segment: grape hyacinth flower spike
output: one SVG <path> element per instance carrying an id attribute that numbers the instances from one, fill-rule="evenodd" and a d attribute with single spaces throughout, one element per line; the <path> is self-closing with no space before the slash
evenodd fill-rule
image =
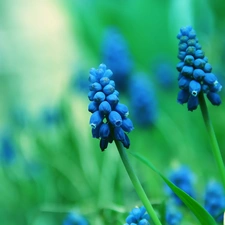
<path id="1" fill-rule="evenodd" d="M 220 105 L 221 101 L 220 97 L 217 93 L 222 90 L 222 85 L 218 81 L 216 76 L 212 72 L 212 68 L 199 43 L 195 32 L 191 26 L 181 28 L 177 37 L 180 41 L 179 42 L 179 50 L 178 57 L 180 61 L 177 65 L 177 69 L 179 73 L 178 79 L 178 83 L 180 90 L 177 99 L 178 103 L 182 104 L 187 103 L 188 110 L 192 111 L 198 108 L 199 101 L 198 95 L 205 93 L 207 97 L 210 102 L 214 105 Z"/>
<path id="2" fill-rule="evenodd" d="M 128 133 L 134 129 L 132 121 L 128 118 L 129 112 L 127 106 L 119 102 L 119 93 L 115 87 L 115 82 L 111 79 L 110 79 L 113 74 L 111 70 L 107 68 L 105 64 L 100 64 L 98 69 L 93 68 L 90 70 L 89 81 L 90 82 L 89 89 L 88 97 L 91 102 L 88 107 L 88 109 L 92 114 L 90 118 L 90 124 L 92 128 L 92 134 L 94 138 L 100 138 L 100 147 L 103 152 L 107 148 L 108 144 L 113 142 L 113 140 L 117 140 L 121 142 L 125 148 L 129 148 L 130 144 L 130 141 L 126 133 Z"/>

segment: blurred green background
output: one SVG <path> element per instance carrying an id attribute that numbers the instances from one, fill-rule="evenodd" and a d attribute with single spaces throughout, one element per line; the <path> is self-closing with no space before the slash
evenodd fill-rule
<path id="1" fill-rule="evenodd" d="M 225 79 L 225 2 L 221 0 L 191 1 L 167 0 L 123 0 L 106 1 L 100 0 L 44 0 L 40 1 L 18 0 L 0 0 L 0 147 L 0 220 L 2 225 L 46 225 L 61 224 L 69 211 L 73 210 L 85 216 L 91 224 L 123 224 L 128 212 L 136 205 L 141 204 L 124 169 L 114 144 L 110 145 L 103 154 L 99 147 L 99 141 L 92 138 L 89 123 L 90 113 L 86 110 L 89 103 L 87 96 L 88 88 L 81 89 L 77 84 L 78 77 L 87 80 L 90 67 L 97 68 L 101 62 L 101 46 L 105 29 L 111 26 L 117 27 L 127 42 L 134 64 L 132 73 L 141 71 L 147 73 L 154 87 L 157 103 L 157 118 L 152 126 L 143 128 L 135 125 L 135 129 L 129 135 L 131 143 L 130 151 L 140 152 L 166 175 L 170 169 L 180 164 L 188 165 L 196 175 L 195 186 L 200 202 L 206 182 L 212 178 L 219 180 L 218 171 L 212 156 L 210 146 L 199 108 L 192 113 L 187 111 L 186 105 L 182 106 L 176 103 L 178 88 L 176 84 L 178 73 L 176 69 L 178 46 L 177 34 L 181 26 L 192 25 L 196 32 L 200 43 L 222 85 Z M 165 199 L 164 184 L 158 176 L 130 156 L 133 164 L 149 197 L 156 205 Z M 169 89 L 163 88 L 159 83 L 153 69 L 157 58 L 162 56 L 169 60 L 173 73 L 174 85 Z M 224 103 L 219 108 L 208 104 L 209 110 L 223 156 L 225 159 L 224 118 Z M 129 96 L 124 94 L 121 101 L 129 106 Z M 223 101 L 225 97 L 223 89 L 221 95 Z M 129 108 L 132 120 L 132 108 Z M 192 224 L 185 221 L 181 224 Z"/>

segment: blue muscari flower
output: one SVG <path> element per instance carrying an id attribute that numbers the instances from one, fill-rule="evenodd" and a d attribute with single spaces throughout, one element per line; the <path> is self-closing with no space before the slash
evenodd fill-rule
<path id="1" fill-rule="evenodd" d="M 76 213 L 72 212 L 70 213 L 69 213 L 66 217 L 63 222 L 63 225 L 88 225 L 88 223 L 86 219 L 82 216 Z"/>
<path id="2" fill-rule="evenodd" d="M 0 160 L 4 162 L 9 164 L 10 163 L 14 160 L 15 156 L 15 152 L 14 145 L 13 145 L 11 136 L 8 134 L 3 134 L 3 136 L 1 138 L 1 147 Z"/>
<path id="3" fill-rule="evenodd" d="M 130 104 L 132 109 L 132 113 L 136 122 L 139 126 L 145 127 L 154 124 L 157 117 L 157 102 L 155 93 L 150 81 L 144 73 L 138 73 L 133 76 L 133 77 L 129 86 L 130 100 Z"/>
<path id="4" fill-rule="evenodd" d="M 118 29 L 114 28 L 110 28 L 106 30 L 102 46 L 102 61 L 112 70 L 114 75 L 114 79 L 117 85 L 118 91 L 122 91 L 126 90 L 127 86 L 128 75 L 129 75 L 132 69 L 133 63 L 131 59 L 130 53 L 126 41 Z"/>
<path id="5" fill-rule="evenodd" d="M 168 205 L 166 208 L 166 221 L 168 225 L 179 225 L 181 221 L 182 217 L 182 215 L 175 207 Z"/>
<path id="6" fill-rule="evenodd" d="M 100 64 L 98 69 L 93 68 L 90 70 L 90 74 L 89 81 L 90 81 L 88 97 L 91 102 L 88 107 L 88 109 L 92 114 L 90 118 L 90 124 L 92 128 L 92 134 L 93 138 L 100 138 L 100 147 L 103 152 L 106 149 L 109 143 L 111 143 L 115 140 L 121 141 L 125 148 L 129 148 L 130 144 L 130 140 L 125 132 L 129 133 L 129 132 L 133 130 L 133 125 L 131 120 L 127 118 L 129 111 L 126 105 L 119 103 L 119 92 L 115 88 L 115 82 L 110 79 L 112 75 L 112 71 L 106 68 L 106 64 Z"/>
<path id="7" fill-rule="evenodd" d="M 173 171 L 171 173 L 169 176 L 169 180 L 185 192 L 192 197 L 196 196 L 195 195 L 193 187 L 194 176 L 193 175 L 189 168 L 185 166 L 182 166 Z M 179 197 L 167 186 L 166 187 L 166 193 L 170 195 L 177 205 L 181 205 L 183 204 Z"/>
<path id="8" fill-rule="evenodd" d="M 207 211 L 218 221 L 216 222 L 222 222 L 223 220 L 223 216 L 225 209 L 225 194 L 223 188 L 221 184 L 215 181 L 210 181 L 207 185 L 204 196 L 204 206 Z"/>
<path id="9" fill-rule="evenodd" d="M 139 207 L 141 208 L 137 207 L 133 208 L 132 211 L 131 211 L 126 219 L 126 223 L 123 225 L 150 225 L 150 221 L 149 223 L 150 218 L 144 206 Z"/>
<path id="10" fill-rule="evenodd" d="M 178 93 L 177 101 L 181 104 L 187 103 L 188 110 L 192 111 L 198 108 L 198 96 L 200 92 L 205 93 L 210 102 L 214 105 L 220 105 L 221 101 L 220 96 L 217 94 L 222 88 L 221 84 L 218 81 L 216 76 L 212 72 L 212 66 L 208 62 L 208 60 L 201 48 L 201 46 L 198 42 L 195 31 L 193 30 L 191 26 L 187 26 L 180 29 L 180 31 L 177 37 L 180 41 L 179 44 L 179 48 L 178 57 L 180 60 L 176 67 L 179 73 L 178 81 L 180 89 L 187 89 L 188 84 L 189 93 L 188 100 L 186 94 L 188 93 L 183 91 Z"/>

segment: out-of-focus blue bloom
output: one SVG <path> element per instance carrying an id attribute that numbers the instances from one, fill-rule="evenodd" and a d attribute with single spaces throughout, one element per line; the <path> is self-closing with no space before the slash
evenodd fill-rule
<path id="1" fill-rule="evenodd" d="M 49 125 L 49 126 L 58 124 L 60 122 L 61 118 L 60 110 L 56 108 L 52 107 L 53 108 L 49 107 L 47 107 L 43 110 L 42 115 L 43 121 L 45 125 Z"/>
<path id="2" fill-rule="evenodd" d="M 89 92 L 88 97 L 91 102 L 88 107 L 88 109 L 92 114 L 90 118 L 90 124 L 92 128 L 92 136 L 95 138 L 100 138 L 100 147 L 103 152 L 108 146 L 108 143 L 112 143 L 113 140 L 117 140 L 122 142 L 125 148 L 129 148 L 130 142 L 128 137 L 125 132 L 129 132 L 128 133 L 134 129 L 131 121 L 127 117 L 129 113 L 127 106 L 123 104 L 119 103 L 119 92 L 115 88 L 115 82 L 109 78 L 112 76 L 112 71 L 106 68 L 106 64 L 100 64 L 98 69 L 92 68 L 90 71 L 89 80 L 91 84 L 89 86 Z"/>
<path id="3" fill-rule="evenodd" d="M 15 158 L 15 149 L 13 143 L 12 137 L 8 134 L 3 134 L 1 138 L 1 148 L 0 161 L 1 161 L 8 164 L 12 162 Z"/>
<path id="4" fill-rule="evenodd" d="M 168 225 L 179 225 L 181 221 L 182 217 L 182 214 L 176 209 L 172 206 L 169 206 L 169 204 L 166 208 L 166 221 Z"/>
<path id="5" fill-rule="evenodd" d="M 222 222 L 223 220 L 223 216 L 225 209 L 225 194 L 223 188 L 221 184 L 215 181 L 210 181 L 207 186 L 205 191 L 204 200 L 204 206 L 207 211 L 219 222 Z"/>
<path id="6" fill-rule="evenodd" d="M 156 80 L 163 89 L 167 90 L 174 87 L 174 75 L 173 66 L 168 57 L 167 57 L 163 55 L 156 57 L 156 58 L 153 62 L 152 66 L 154 75 L 155 75 Z"/>
<path id="7" fill-rule="evenodd" d="M 132 211 L 131 211 L 126 219 L 126 223 L 123 225 L 150 225 L 149 221 L 150 219 L 150 218 L 144 206 L 139 207 L 141 208 L 137 207 L 133 208 Z"/>
<path id="8" fill-rule="evenodd" d="M 88 223 L 86 219 L 82 216 L 76 213 L 72 212 L 70 213 L 69 213 L 65 219 L 64 218 L 63 225 L 88 225 Z"/>
<path id="9" fill-rule="evenodd" d="M 121 91 L 125 91 L 127 88 L 127 83 L 128 77 L 131 72 L 133 65 L 133 64 L 129 50 L 126 41 L 118 29 L 114 28 L 109 28 L 105 31 L 105 35 L 103 40 L 102 49 L 102 61 L 112 70 L 114 75 L 114 79 L 117 85 L 118 90 Z"/>
<path id="10" fill-rule="evenodd" d="M 154 124 L 157 118 L 157 103 L 156 96 L 154 91 L 153 86 L 150 81 L 144 73 L 138 73 L 133 76 L 129 85 L 130 103 L 132 110 L 132 114 L 137 125 L 144 127 Z"/>
<path id="11" fill-rule="evenodd" d="M 188 167 L 184 166 L 182 166 L 173 171 L 171 173 L 169 176 L 169 180 L 185 192 L 192 197 L 196 196 L 195 195 L 193 185 L 194 180 L 194 176 L 193 174 Z M 179 197 L 167 186 L 166 187 L 166 192 L 172 197 L 176 204 L 180 205 L 183 204 Z"/>
<path id="12" fill-rule="evenodd" d="M 177 99 L 178 103 L 183 104 L 187 102 L 188 110 L 192 111 L 198 108 L 198 96 L 200 92 L 205 93 L 210 102 L 214 105 L 220 105 L 221 101 L 220 96 L 217 94 L 222 88 L 221 84 L 218 81 L 216 76 L 211 72 L 212 68 L 208 61 L 207 57 L 205 57 L 204 53 L 201 49 L 201 46 L 198 42 L 195 31 L 193 30 L 191 26 L 187 26 L 180 29 L 180 31 L 177 37 L 180 41 L 179 44 L 179 48 L 178 57 L 181 61 L 177 65 L 176 69 L 180 72 L 178 78 L 179 88 L 183 90 L 189 89 L 188 100 L 185 92 L 179 92 Z"/>

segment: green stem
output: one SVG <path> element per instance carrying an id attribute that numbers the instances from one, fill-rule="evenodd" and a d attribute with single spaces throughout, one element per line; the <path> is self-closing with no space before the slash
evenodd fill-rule
<path id="1" fill-rule="evenodd" d="M 147 196 L 144 190 L 141 185 L 141 184 L 132 167 L 129 161 L 126 151 L 123 146 L 121 142 L 115 140 L 116 145 L 123 163 L 131 180 L 136 191 L 139 197 L 146 209 L 148 213 L 155 225 L 161 225 L 161 223 L 156 214 L 150 202 L 149 201 Z"/>
<path id="2" fill-rule="evenodd" d="M 210 142 L 212 147 L 213 154 L 219 169 L 222 178 L 222 182 L 225 190 L 225 172 L 224 165 L 222 157 L 219 146 L 217 140 L 214 130 L 213 126 L 209 117 L 209 115 L 207 107 L 203 93 L 200 93 L 199 96 L 199 101 L 201 110 L 206 127 L 207 131 L 209 135 Z"/>

